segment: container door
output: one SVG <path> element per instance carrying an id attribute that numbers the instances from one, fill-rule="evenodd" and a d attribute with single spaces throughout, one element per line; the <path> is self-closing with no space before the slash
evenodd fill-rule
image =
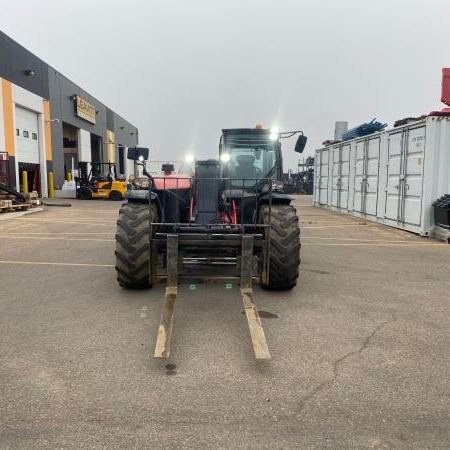
<path id="1" fill-rule="evenodd" d="M 340 172 L 339 195 L 339 200 L 338 207 L 342 209 L 348 209 L 349 191 L 349 183 L 350 161 L 350 145 L 346 144 L 341 146 L 340 151 Z"/>
<path id="2" fill-rule="evenodd" d="M 422 188 L 423 172 L 423 164 L 425 141 L 425 126 L 403 130 L 389 135 L 387 176 L 385 218 L 396 221 L 400 223 L 420 226 L 421 222 Z"/>
<path id="3" fill-rule="evenodd" d="M 320 184 L 321 164 L 322 152 L 320 151 L 316 151 L 315 155 L 314 178 L 314 202 L 319 204 L 320 186 L 319 188 Z"/>
<path id="4" fill-rule="evenodd" d="M 319 189 L 319 204 L 327 205 L 328 201 L 328 181 L 329 177 L 328 175 L 329 165 L 328 160 L 329 162 L 329 156 L 330 152 L 328 150 L 324 150 L 319 153 L 321 154 L 320 161 L 320 166 Z"/>
<path id="5" fill-rule="evenodd" d="M 370 139 L 368 138 L 364 140 L 356 143 L 355 162 L 354 195 L 354 211 L 358 212 L 364 215 L 377 216 L 378 185 L 379 173 L 380 146 L 381 138 Z"/>
<path id="6" fill-rule="evenodd" d="M 396 221 L 400 220 L 400 212 L 399 208 L 400 204 L 400 179 L 403 142 L 404 133 L 401 131 L 389 135 L 388 142 L 387 180 L 385 210 L 385 218 Z"/>
<path id="7" fill-rule="evenodd" d="M 380 137 L 373 139 L 369 139 L 366 146 L 365 177 L 365 186 L 363 206 L 364 213 L 367 215 L 376 216 L 377 214 L 378 190 L 379 168 L 380 149 L 381 141 Z"/>
<path id="8" fill-rule="evenodd" d="M 340 202 L 340 147 L 335 147 L 330 150 L 331 154 L 331 169 L 332 171 L 331 176 L 331 206 L 338 207 Z"/>
<path id="9" fill-rule="evenodd" d="M 355 149 L 355 172 L 353 190 L 354 188 L 353 205 L 353 210 L 356 212 L 363 213 L 364 209 L 363 199 L 364 195 L 365 169 L 365 154 L 366 140 L 362 141 L 356 142 Z"/>
<path id="10" fill-rule="evenodd" d="M 423 185 L 423 176 L 424 154 L 426 132 L 425 126 L 408 130 L 405 152 L 403 178 L 402 188 L 403 200 L 402 219 L 404 223 L 420 226 L 421 224 L 422 201 Z"/>

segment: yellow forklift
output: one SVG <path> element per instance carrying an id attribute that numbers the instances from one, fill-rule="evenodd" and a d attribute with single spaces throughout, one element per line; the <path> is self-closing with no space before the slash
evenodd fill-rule
<path id="1" fill-rule="evenodd" d="M 91 163 L 85 162 L 79 162 L 78 166 L 79 170 L 79 176 L 75 177 L 77 198 L 84 200 L 103 198 L 115 201 L 121 201 L 127 191 L 127 182 L 125 176 L 117 173 L 115 164 L 110 162 L 106 163 L 102 162 L 95 162 Z M 88 171 L 89 165 L 91 169 Z"/>

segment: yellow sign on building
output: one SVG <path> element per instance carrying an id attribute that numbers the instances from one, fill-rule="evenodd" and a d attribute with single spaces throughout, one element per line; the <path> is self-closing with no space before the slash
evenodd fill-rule
<path id="1" fill-rule="evenodd" d="M 94 106 L 79 96 L 77 96 L 76 99 L 76 115 L 81 118 L 93 124 L 97 123 L 96 122 L 96 110 Z"/>

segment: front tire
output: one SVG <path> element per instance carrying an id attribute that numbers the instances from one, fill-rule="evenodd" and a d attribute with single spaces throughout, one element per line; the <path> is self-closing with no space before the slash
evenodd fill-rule
<path id="1" fill-rule="evenodd" d="M 150 263 L 149 240 L 149 228 L 150 220 L 155 223 L 158 217 L 156 205 L 149 205 L 146 203 L 135 203 L 131 202 L 123 205 L 119 212 L 119 217 L 117 222 L 116 245 L 116 263 L 117 279 L 121 287 L 132 289 L 143 289 L 150 288 L 151 284 L 149 280 Z"/>
<path id="2" fill-rule="evenodd" d="M 270 219 L 270 234 L 265 230 L 266 236 L 269 234 L 270 247 L 269 254 L 269 280 L 267 284 L 261 283 L 262 288 L 272 290 L 289 290 L 296 286 L 299 274 L 300 256 L 300 231 L 298 223 L 298 219 L 295 208 L 290 205 L 272 205 Z M 259 219 L 259 223 L 265 224 L 269 224 L 269 205 L 263 205 L 260 210 Z"/>
<path id="3" fill-rule="evenodd" d="M 80 188 L 80 199 L 85 200 L 91 200 L 92 198 L 92 190 L 89 188 L 85 186 L 84 186 Z"/>

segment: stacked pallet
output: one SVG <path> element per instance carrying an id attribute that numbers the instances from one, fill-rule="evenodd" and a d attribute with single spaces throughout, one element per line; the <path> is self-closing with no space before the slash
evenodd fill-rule
<path id="1" fill-rule="evenodd" d="M 14 196 L 9 194 L 4 194 L 0 195 L 0 213 L 3 213 L 16 211 L 27 210 L 33 207 L 40 205 L 40 200 L 36 191 L 29 193 L 25 193 L 21 194 L 25 197 L 25 201 L 22 203 L 17 203 Z"/>
<path id="2" fill-rule="evenodd" d="M 36 206 L 40 205 L 40 201 L 38 197 L 38 192 L 34 191 L 30 193 L 23 193 L 23 194 L 26 198 L 28 203 L 32 206 Z"/>

